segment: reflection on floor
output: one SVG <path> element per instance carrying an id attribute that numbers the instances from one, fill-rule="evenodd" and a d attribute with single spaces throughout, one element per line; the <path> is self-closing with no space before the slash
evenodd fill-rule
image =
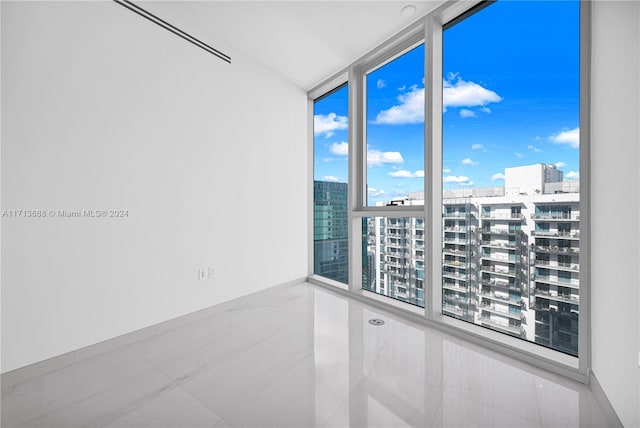
<path id="1" fill-rule="evenodd" d="M 588 387 L 543 371 L 368 306 L 310 283 L 277 287 L 205 310 L 198 318 L 187 323 L 167 323 L 146 338 L 102 353 L 103 344 L 83 354 L 88 357 L 58 369 L 7 383 L 10 377 L 2 376 L 2 426 L 79 427 L 255 427 L 371 426 L 381 427 L 544 426 L 548 427 L 605 426 L 606 422 Z M 367 323 L 371 317 L 386 320 L 381 327 Z"/>

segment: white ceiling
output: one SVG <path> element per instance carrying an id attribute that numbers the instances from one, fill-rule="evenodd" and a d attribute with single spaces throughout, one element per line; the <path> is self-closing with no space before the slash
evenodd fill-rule
<path id="1" fill-rule="evenodd" d="M 250 57 L 304 89 L 308 90 L 340 70 L 409 24 L 441 4 L 442 0 L 421 1 L 399 0 L 375 1 L 330 1 L 166 1 L 136 2 L 141 6 L 193 36 L 233 57 L 233 53 L 238 51 Z M 408 4 L 416 5 L 417 13 L 410 17 L 403 17 L 401 9 Z"/>

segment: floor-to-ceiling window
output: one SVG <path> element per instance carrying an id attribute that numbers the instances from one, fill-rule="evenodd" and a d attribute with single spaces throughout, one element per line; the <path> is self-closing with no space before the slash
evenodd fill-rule
<path id="1" fill-rule="evenodd" d="M 424 218 L 391 213 L 409 207 L 423 207 L 424 200 L 424 43 L 418 42 L 392 57 L 373 64 L 365 74 L 362 96 L 364 107 L 364 147 L 362 157 L 366 167 L 362 170 L 366 186 L 364 207 L 377 207 L 379 212 L 387 215 L 362 217 L 363 245 L 362 261 L 363 277 L 362 289 L 419 306 L 424 308 L 424 275 L 425 269 L 424 246 Z"/>
<path id="2" fill-rule="evenodd" d="M 499 1 L 481 5 L 445 28 L 443 35 L 443 214 L 443 313 L 573 355 L 578 353 L 580 237 L 579 151 L 580 89 L 579 33 L 580 17 L 579 2 L 530 2 Z"/>
<path id="3" fill-rule="evenodd" d="M 315 101 L 314 169 L 317 187 L 322 173 L 335 181 L 341 174 L 324 172 L 338 160 L 345 160 L 346 220 L 346 245 L 349 249 L 347 281 L 350 291 L 394 304 L 435 321 L 547 359 L 585 374 L 588 355 L 585 315 L 588 298 L 588 210 L 588 131 L 588 83 L 585 76 L 589 66 L 584 43 L 588 42 L 588 6 L 578 1 L 548 2 L 499 0 L 490 2 L 461 2 L 443 5 L 347 68 L 351 96 L 343 98 L 351 115 L 319 107 L 329 96 Z M 319 118 L 325 123 L 351 124 L 346 140 L 318 128 Z M 316 237 L 314 273 L 321 275 L 317 264 L 323 261 Z"/>
<path id="4" fill-rule="evenodd" d="M 344 84 L 334 89 L 314 101 L 314 171 L 313 194 L 314 262 L 314 274 L 346 284 L 349 279 L 348 210 L 348 86 Z"/>

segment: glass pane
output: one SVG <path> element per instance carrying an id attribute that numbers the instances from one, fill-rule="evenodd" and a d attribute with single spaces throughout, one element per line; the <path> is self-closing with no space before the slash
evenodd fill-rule
<path id="1" fill-rule="evenodd" d="M 348 136 L 348 122 L 347 118 L 348 108 L 348 89 L 346 85 L 314 102 L 314 273 L 347 284 L 348 282 Z"/>
<path id="2" fill-rule="evenodd" d="M 525 2 L 497 1 L 444 30 L 443 74 L 444 78 L 443 105 L 443 313 L 470 322 L 549 347 L 576 356 L 578 351 L 580 203 L 579 196 L 579 2 Z"/>
<path id="3" fill-rule="evenodd" d="M 424 44 L 421 44 L 385 65 L 366 75 L 366 149 L 367 165 L 366 174 L 368 206 L 385 205 L 389 199 L 396 198 L 400 200 L 407 198 L 424 201 Z"/>
<path id="4" fill-rule="evenodd" d="M 369 217 L 362 220 L 363 239 L 362 243 L 363 257 L 363 289 L 419 306 L 424 308 L 424 287 L 425 271 L 424 254 L 425 248 L 424 219 L 413 217 Z"/>

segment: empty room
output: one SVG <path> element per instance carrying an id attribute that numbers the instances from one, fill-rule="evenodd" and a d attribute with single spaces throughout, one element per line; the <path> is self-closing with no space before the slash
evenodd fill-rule
<path id="1" fill-rule="evenodd" d="M 1 426 L 13 427 L 640 427 L 640 2 L 636 0 L 558 1 L 475 0 L 383 1 L 272 1 L 4 0 L 0 2 L 1 306 Z"/>

